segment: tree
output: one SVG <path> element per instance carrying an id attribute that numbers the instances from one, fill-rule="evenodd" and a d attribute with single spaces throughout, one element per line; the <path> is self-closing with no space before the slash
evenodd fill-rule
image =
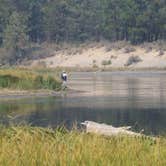
<path id="1" fill-rule="evenodd" d="M 3 43 L 5 48 L 10 51 L 9 61 L 13 61 L 13 59 L 16 59 L 21 57 L 22 55 L 22 49 L 25 47 L 28 40 L 27 34 L 26 19 L 24 16 L 15 11 L 11 14 L 11 15 L 5 31 L 4 32 L 4 38 Z"/>
<path id="2" fill-rule="evenodd" d="M 0 0 L 0 47 L 2 45 L 3 37 L 3 33 L 7 23 L 10 13 L 10 12 L 12 9 L 12 8 L 8 0 Z"/>
<path id="3" fill-rule="evenodd" d="M 6 44 L 16 40 L 7 35 L 8 31 L 14 36 L 11 31 L 13 28 L 18 30 L 22 34 L 29 37 L 30 42 L 38 43 L 43 41 L 60 42 L 77 42 L 94 39 L 99 41 L 101 37 L 111 41 L 124 40 L 129 41 L 134 44 L 138 44 L 146 41 L 150 42 L 162 39 L 162 41 L 166 39 L 166 0 L 0 0 L 0 45 L 2 45 L 2 40 Z M 16 26 L 13 25 L 14 20 L 18 25 Z M 7 34 L 3 36 L 2 34 Z"/>

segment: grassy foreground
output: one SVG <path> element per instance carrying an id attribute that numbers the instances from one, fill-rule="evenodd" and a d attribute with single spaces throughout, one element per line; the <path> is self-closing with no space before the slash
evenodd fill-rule
<path id="1" fill-rule="evenodd" d="M 55 76 L 52 75 L 47 72 L 43 71 L 31 70 L 15 68 L 16 69 L 0 69 L 0 88 L 5 88 L 19 90 L 30 90 L 45 89 L 56 90 L 60 89 L 61 85 L 60 81 L 56 78 L 56 73 Z"/>
<path id="2" fill-rule="evenodd" d="M 107 138 L 91 134 L 81 133 L 77 131 L 66 132 L 63 130 L 56 130 L 39 128 L 25 127 L 11 127 L 7 128 L 2 128 L 0 131 L 0 165 L 18 165 L 33 166 L 37 165 L 44 166 L 67 165 L 74 166 L 78 165 L 91 166 L 100 166 L 104 165 L 109 166 L 113 165 L 118 166 L 131 166 L 135 165 L 142 166 L 157 166 L 166 165 L 166 140 L 161 138 L 157 138 L 156 142 L 152 142 L 151 140 L 139 138 L 130 138 L 124 137 L 114 138 L 116 137 Z"/>

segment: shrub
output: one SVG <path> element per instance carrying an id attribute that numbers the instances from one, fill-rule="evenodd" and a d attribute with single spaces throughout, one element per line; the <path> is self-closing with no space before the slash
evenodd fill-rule
<path id="1" fill-rule="evenodd" d="M 55 63 L 52 61 L 50 61 L 50 65 L 53 65 Z"/>
<path id="2" fill-rule="evenodd" d="M 109 58 L 113 59 L 117 59 L 117 56 L 111 55 L 111 57 Z"/>
<path id="3" fill-rule="evenodd" d="M 95 64 L 94 63 L 93 68 L 98 68 L 98 66 L 99 65 Z"/>
<path id="4" fill-rule="evenodd" d="M 124 53 L 130 53 L 136 51 L 136 49 L 132 47 L 127 47 L 124 49 Z"/>
<path id="5" fill-rule="evenodd" d="M 164 55 L 164 51 L 162 50 L 160 50 L 158 56 L 163 56 Z"/>
<path id="6" fill-rule="evenodd" d="M 93 59 L 92 66 L 94 68 L 98 68 L 97 64 L 95 63 L 98 61 L 94 60 Z"/>
<path id="7" fill-rule="evenodd" d="M 134 63 L 138 63 L 142 61 L 140 57 L 138 56 L 130 56 L 127 61 L 125 65 L 125 66 L 129 66 L 133 64 Z"/>
<path id="8" fill-rule="evenodd" d="M 93 64 L 96 64 L 96 60 L 93 60 Z"/>
<path id="9" fill-rule="evenodd" d="M 110 46 L 108 47 L 107 48 L 106 46 L 105 51 L 108 52 L 112 51 L 112 47 Z"/>
<path id="10" fill-rule="evenodd" d="M 152 47 L 147 47 L 145 52 L 148 53 L 152 51 Z"/>
<path id="11" fill-rule="evenodd" d="M 4 88 L 9 87 L 13 84 L 17 84 L 19 82 L 19 78 L 15 76 L 7 75 L 0 75 L 0 87 Z"/>
<path id="12" fill-rule="evenodd" d="M 125 41 L 119 41 L 111 43 L 111 48 L 115 50 L 119 50 L 125 47 L 127 46 L 125 45 L 129 45 L 129 43 Z"/>
<path id="13" fill-rule="evenodd" d="M 111 60 L 103 60 L 102 63 L 103 66 L 110 65 L 112 64 Z"/>

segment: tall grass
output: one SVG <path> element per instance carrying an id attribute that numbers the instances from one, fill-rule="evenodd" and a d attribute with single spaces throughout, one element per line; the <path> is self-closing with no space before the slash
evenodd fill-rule
<path id="1" fill-rule="evenodd" d="M 60 81 L 56 78 L 56 76 L 51 75 L 47 72 L 29 70 L 25 69 L 0 69 L 0 88 L 18 89 L 22 90 L 37 89 L 47 89 L 56 90 L 60 89 L 61 85 Z"/>
<path id="2" fill-rule="evenodd" d="M 56 166 L 54 165 L 62 166 L 66 165 L 73 166 L 79 165 L 88 166 L 112 166 L 110 165 L 119 166 L 157 166 L 166 165 L 166 140 L 161 138 L 156 140 L 156 142 L 146 139 L 137 138 L 121 137 L 112 137 L 108 138 L 91 134 L 82 133 L 75 131 L 67 132 L 63 130 L 56 130 L 39 128 L 23 127 L 11 127 L 9 128 L 2 128 L 0 131 L 0 165 L 14 165 L 23 166 L 21 165 L 33 166 L 37 165 L 44 166 L 46 165 L 51 166 Z"/>

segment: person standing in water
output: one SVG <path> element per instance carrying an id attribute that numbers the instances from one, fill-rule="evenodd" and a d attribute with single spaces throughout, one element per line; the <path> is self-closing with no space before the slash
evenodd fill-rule
<path id="1" fill-rule="evenodd" d="M 61 75 L 61 79 L 63 83 L 62 84 L 62 88 L 64 91 L 67 87 L 67 74 L 64 70 Z"/>

